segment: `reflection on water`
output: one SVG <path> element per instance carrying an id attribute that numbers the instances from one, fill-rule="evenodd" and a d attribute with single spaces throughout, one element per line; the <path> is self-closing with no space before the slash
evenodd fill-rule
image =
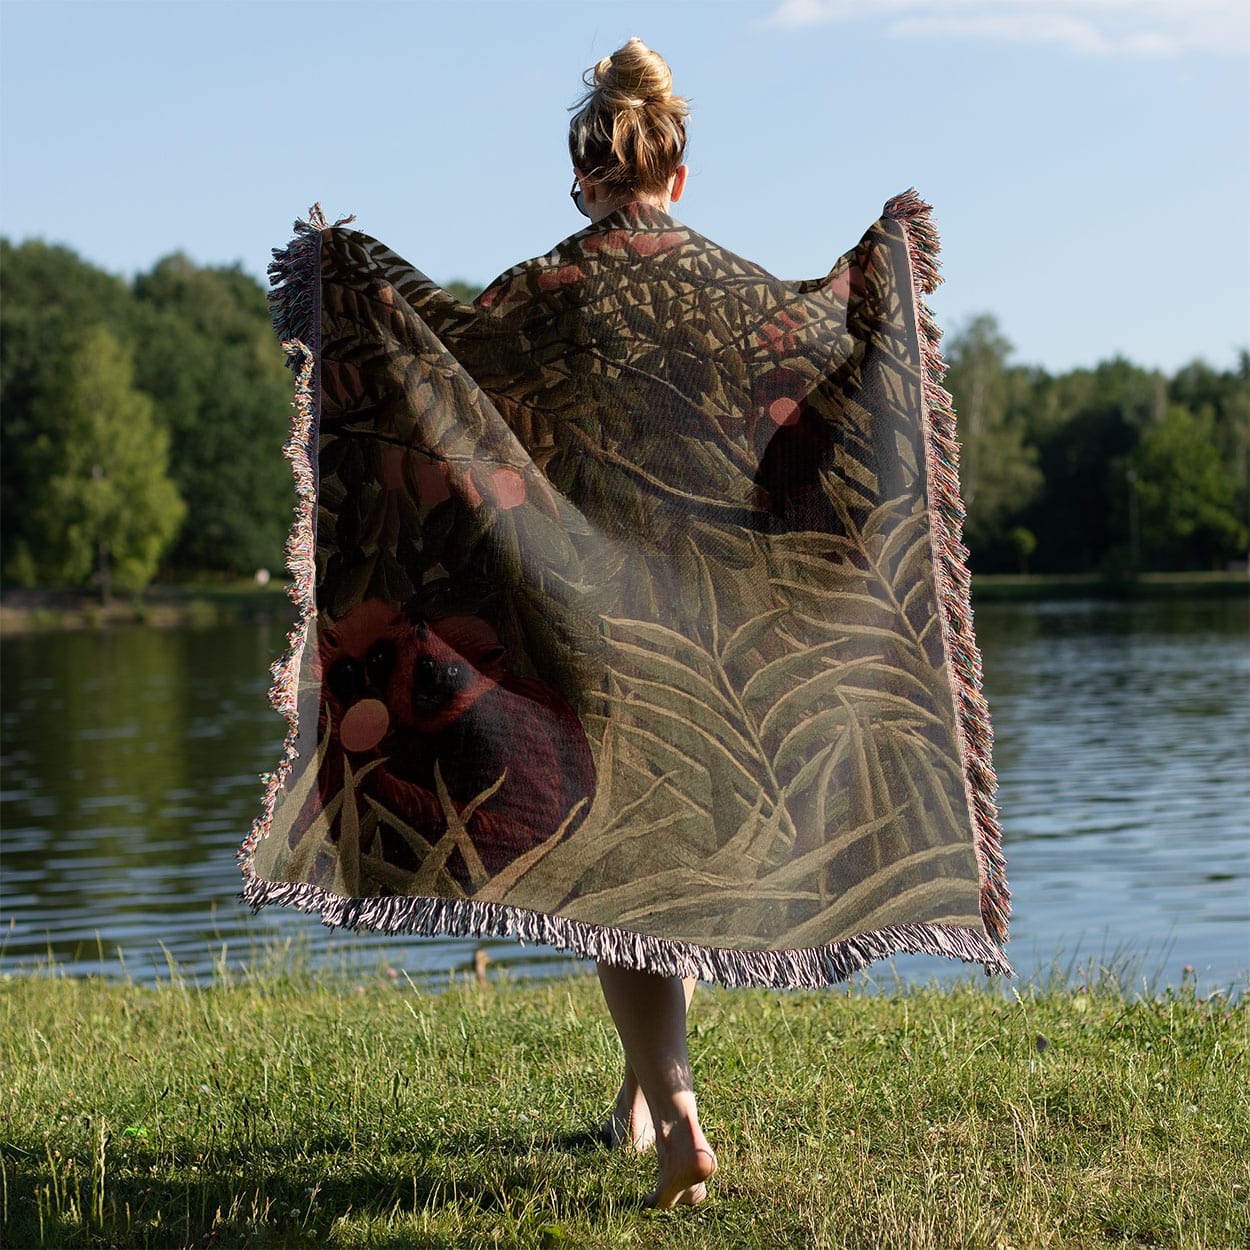
<path id="1" fill-rule="evenodd" d="M 565 956 L 508 942 L 384 938 L 325 932 L 312 917 L 276 908 L 252 917 L 238 904 L 235 853 L 259 803 L 259 775 L 278 759 L 283 723 L 266 705 L 267 666 L 283 645 L 278 622 L 202 630 L 133 629 L 14 637 L 0 645 L 0 718 L 3 821 L 0 914 L 7 929 L 0 968 L 11 971 L 48 955 L 79 970 L 117 972 L 119 952 L 138 981 L 167 975 L 169 959 L 190 975 L 210 976 L 215 960 L 246 960 L 258 945 L 292 934 L 308 934 L 319 958 L 359 957 L 435 976 L 470 965 L 477 945 L 520 976 L 577 966 Z M 1189 963 L 1209 982 L 1229 985 L 1250 969 L 1250 802 L 1247 602 L 1205 599 L 1195 602 L 990 604 L 976 613 L 992 713 L 1014 910 L 1011 958 L 1024 975 L 1086 955 L 1128 951 L 1174 982 Z M 925 978 L 946 971 L 945 960 L 897 960 L 903 975 Z"/>
<path id="2" fill-rule="evenodd" d="M 1147 973 L 1161 964 L 1174 982 L 1186 963 L 1226 986 L 1250 967 L 1250 655 L 1246 600 L 1200 600 L 1188 602 L 1082 602 L 1024 606 L 986 605 L 976 616 L 986 655 L 987 692 L 995 719 L 1000 790 L 1014 898 L 1013 954 L 1021 968 L 1056 955 L 1121 950 L 1149 953 Z"/>

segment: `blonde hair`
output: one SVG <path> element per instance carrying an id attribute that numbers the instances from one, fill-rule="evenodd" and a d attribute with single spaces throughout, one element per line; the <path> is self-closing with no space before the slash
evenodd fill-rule
<path id="1" fill-rule="evenodd" d="M 672 75 L 664 59 L 636 37 L 582 75 L 587 91 L 573 107 L 578 110 L 570 122 L 569 149 L 575 167 L 604 186 L 610 194 L 663 192 L 685 156 L 687 100 L 672 93 Z"/>

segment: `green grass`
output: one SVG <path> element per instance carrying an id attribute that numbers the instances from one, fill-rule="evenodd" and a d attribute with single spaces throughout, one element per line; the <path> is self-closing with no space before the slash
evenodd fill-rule
<path id="1" fill-rule="evenodd" d="M 1247 1000 L 1199 999 L 1191 982 L 1148 998 L 1129 997 L 1111 979 L 1090 987 L 1024 988 L 1014 997 L 984 983 L 913 991 L 793 993 L 699 990 L 691 1014 L 691 1048 L 705 1126 L 722 1164 L 705 1207 L 659 1215 L 639 1209 L 655 1163 L 604 1150 L 590 1139 L 619 1079 L 615 1037 L 593 980 L 455 986 L 435 995 L 384 976 L 268 971 L 199 988 L 176 981 L 156 988 L 37 975 L 0 981 L 0 1123 L 4 1246 L 666 1247 L 1244 1247 L 1250 1214 L 1250 1077 Z"/>

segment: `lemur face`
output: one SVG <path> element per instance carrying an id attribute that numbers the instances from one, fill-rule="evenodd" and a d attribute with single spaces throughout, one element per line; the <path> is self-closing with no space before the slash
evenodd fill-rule
<path id="1" fill-rule="evenodd" d="M 413 695 L 414 704 L 420 712 L 431 713 L 441 708 L 458 693 L 468 687 L 473 680 L 474 670 L 462 657 L 442 657 L 426 654 L 420 656 L 414 668 Z"/>
<path id="2" fill-rule="evenodd" d="M 406 669 L 410 675 L 411 708 L 415 724 L 428 730 L 443 727 L 495 685 L 495 680 L 484 673 L 501 664 L 504 650 L 491 630 L 490 638 L 476 638 L 471 646 L 466 638 L 457 636 L 471 618 L 449 618 L 444 627 L 466 651 L 472 651 L 472 661 L 443 635 L 439 622 L 428 624 L 421 620 L 413 624 L 411 642 L 405 649 L 396 681 L 403 681 Z M 489 627 L 483 622 L 475 622 L 478 632 Z"/>
<path id="3" fill-rule="evenodd" d="M 397 649 L 395 642 L 386 638 L 375 641 L 362 659 L 351 655 L 342 656 L 332 664 L 326 676 L 326 681 L 334 695 L 346 706 L 367 695 L 385 697 L 396 661 Z"/>
<path id="4" fill-rule="evenodd" d="M 484 619 L 468 616 L 451 616 L 428 622 L 374 597 L 358 605 L 322 636 L 320 653 L 326 691 L 337 706 L 332 710 L 350 751 L 373 749 L 387 732 L 413 730 L 424 733 L 440 732 L 503 678 L 505 650 L 493 628 Z"/>

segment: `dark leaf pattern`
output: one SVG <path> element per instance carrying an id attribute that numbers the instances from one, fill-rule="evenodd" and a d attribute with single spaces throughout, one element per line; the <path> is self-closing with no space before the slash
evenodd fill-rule
<path id="1" fill-rule="evenodd" d="M 734 950 L 806 949 L 884 926 L 925 923 L 982 928 L 976 829 L 935 567 L 922 354 L 902 225 L 883 218 L 824 279 L 784 284 L 650 207 L 632 205 L 501 276 L 471 306 L 460 303 L 373 238 L 342 227 L 321 232 L 316 392 L 315 615 L 299 661 L 297 757 L 253 861 L 256 874 L 356 898 L 429 896 L 495 903 L 607 928 Z"/>

